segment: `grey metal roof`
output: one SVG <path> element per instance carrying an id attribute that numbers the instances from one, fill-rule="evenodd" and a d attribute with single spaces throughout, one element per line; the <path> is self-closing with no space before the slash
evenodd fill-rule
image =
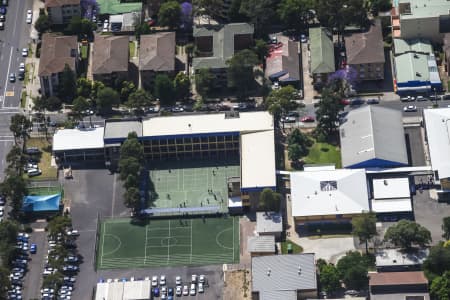
<path id="1" fill-rule="evenodd" d="M 280 81 L 300 81 L 299 45 L 298 42 L 290 40 L 285 36 L 278 36 L 278 40 L 282 43 L 281 53 L 277 53 L 277 51 L 273 51 L 270 55 L 266 60 L 266 76 L 269 77 L 277 73 L 286 73 L 277 79 Z"/>
<path id="2" fill-rule="evenodd" d="M 402 112 L 387 108 L 367 105 L 361 108 L 350 111 L 346 117 L 346 119 L 340 127 L 342 165 L 345 167 L 351 166 L 375 158 L 399 163 L 408 164 L 403 124 L 402 123 Z"/>
<path id="3" fill-rule="evenodd" d="M 275 237 L 272 235 L 267 235 L 265 236 L 254 236 L 248 237 L 247 247 L 247 251 L 251 253 L 252 252 L 261 252 L 272 253 L 272 255 L 275 251 Z"/>
<path id="4" fill-rule="evenodd" d="M 252 260 L 252 282 L 253 292 L 260 292 L 260 297 L 267 292 L 282 291 L 313 290 L 317 289 L 317 284 L 314 253 L 308 253 L 306 254 L 296 254 L 280 255 L 253 257 Z"/>
<path id="5" fill-rule="evenodd" d="M 281 300 L 279 299 L 288 300 L 297 300 L 297 295 L 296 291 L 264 291 L 259 297 L 260 300 Z"/>
<path id="6" fill-rule="evenodd" d="M 330 73 L 335 71 L 335 64 L 334 49 L 333 42 L 328 31 L 324 28 L 310 28 L 309 31 L 310 42 L 311 64 L 311 72 L 314 74 L 326 73 Z"/>
<path id="7" fill-rule="evenodd" d="M 256 217 L 256 232 L 261 233 L 274 232 L 272 233 L 281 232 L 283 228 L 282 218 L 282 216 L 280 213 L 274 212 L 257 212 Z"/>
<path id="8" fill-rule="evenodd" d="M 234 55 L 234 35 L 253 34 L 254 30 L 254 26 L 246 23 L 229 23 L 231 24 L 219 25 L 208 25 L 194 26 L 193 31 L 193 36 L 198 37 L 213 36 L 213 57 L 197 57 L 193 59 L 193 69 L 208 68 L 226 68 L 226 61 Z"/>
<path id="9" fill-rule="evenodd" d="M 126 139 L 128 134 L 134 131 L 138 137 L 142 136 L 142 121 L 138 120 L 128 120 L 124 121 L 118 120 L 106 120 L 105 124 L 104 139 L 106 143 L 109 138 L 109 140 Z"/>
<path id="10" fill-rule="evenodd" d="M 429 253 L 429 249 L 420 249 L 414 252 L 402 252 L 401 249 L 381 249 L 376 251 L 375 257 L 376 257 L 376 267 L 397 266 L 422 265 Z"/>

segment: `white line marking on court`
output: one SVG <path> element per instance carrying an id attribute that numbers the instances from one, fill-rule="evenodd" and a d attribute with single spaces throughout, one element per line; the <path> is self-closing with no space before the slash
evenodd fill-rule
<path id="1" fill-rule="evenodd" d="M 106 223 L 104 223 L 100 226 L 103 226 L 103 230 L 102 243 L 101 260 L 100 264 L 103 265 L 103 257 L 104 249 L 104 245 L 106 230 Z"/>
<path id="2" fill-rule="evenodd" d="M 167 244 L 167 263 L 169 263 L 170 257 L 170 235 L 171 233 L 170 228 L 171 220 L 169 219 L 168 231 Z"/>
<path id="3" fill-rule="evenodd" d="M 112 205 L 111 216 L 114 217 L 114 211 L 115 201 L 116 185 L 116 179 L 117 173 L 114 173 L 113 186 L 112 201 Z"/>
<path id="4" fill-rule="evenodd" d="M 192 264 L 192 239 L 193 241 L 192 236 L 192 225 L 193 221 L 191 218 L 190 230 L 191 228 L 190 241 L 190 261 Z"/>
<path id="5" fill-rule="evenodd" d="M 185 172 L 184 171 L 186 170 L 182 169 L 182 181 L 183 191 L 185 191 L 185 181 L 184 183 Z"/>
<path id="6" fill-rule="evenodd" d="M 148 230 L 148 225 L 146 225 L 146 233 L 144 251 L 144 265 L 146 264 L 147 254 L 146 255 L 147 251 L 147 238 L 148 232 L 147 228 Z"/>

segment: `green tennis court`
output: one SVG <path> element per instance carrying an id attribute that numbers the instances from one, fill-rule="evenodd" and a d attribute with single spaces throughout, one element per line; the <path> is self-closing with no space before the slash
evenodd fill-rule
<path id="1" fill-rule="evenodd" d="M 153 186 L 154 194 L 151 202 L 150 207 L 161 208 L 198 207 L 218 206 L 220 212 L 226 212 L 228 195 L 227 178 L 232 177 L 240 176 L 240 169 L 239 164 L 234 163 L 216 162 L 203 162 L 199 161 L 185 162 L 181 161 L 172 163 L 162 163 L 158 165 L 153 164 L 150 171 L 150 178 Z"/>
<path id="2" fill-rule="evenodd" d="M 101 223 L 98 242 L 97 263 L 98 269 L 150 267 L 201 265 L 231 263 L 239 263 L 239 220 L 235 217 L 220 218 L 156 220 L 147 221 L 145 224 L 133 225 L 129 219 L 110 219 Z"/>
<path id="3" fill-rule="evenodd" d="M 100 8 L 100 14 L 112 14 L 110 15 L 119 14 L 134 12 L 138 12 L 142 11 L 142 2 L 137 1 L 135 2 L 122 2 L 119 0 L 97 0 L 98 5 Z"/>

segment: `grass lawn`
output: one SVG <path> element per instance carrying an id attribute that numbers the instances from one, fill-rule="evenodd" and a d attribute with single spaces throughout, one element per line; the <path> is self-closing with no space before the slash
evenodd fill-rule
<path id="1" fill-rule="evenodd" d="M 284 254 L 288 254 L 288 244 L 291 244 L 292 246 L 292 254 L 296 254 L 304 252 L 302 247 L 287 239 L 286 241 L 281 243 L 281 253 Z"/>
<path id="2" fill-rule="evenodd" d="M 87 45 L 83 45 L 82 47 L 81 45 L 81 58 L 83 59 L 87 59 L 88 57 L 88 47 Z"/>
<path id="3" fill-rule="evenodd" d="M 33 180 L 53 180 L 57 179 L 57 168 L 51 166 L 51 144 L 43 138 L 32 138 L 27 141 L 27 147 L 35 147 L 39 148 L 42 152 L 38 165 L 42 172 L 41 176 L 32 177 Z M 26 174 L 23 176 L 28 177 Z"/>
<path id="4" fill-rule="evenodd" d="M 135 57 L 136 44 L 133 40 L 132 42 L 129 42 L 129 49 L 130 57 Z"/>
<path id="5" fill-rule="evenodd" d="M 336 166 L 336 168 L 341 168 L 341 157 L 339 148 L 333 145 L 326 143 L 321 143 L 315 142 L 309 150 L 309 154 L 303 158 L 306 164 L 327 164 L 334 163 Z"/>

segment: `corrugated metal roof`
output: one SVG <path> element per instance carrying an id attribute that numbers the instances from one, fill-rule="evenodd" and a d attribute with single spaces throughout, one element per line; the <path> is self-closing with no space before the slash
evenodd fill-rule
<path id="1" fill-rule="evenodd" d="M 88 129 L 67 129 L 57 130 L 53 137 L 53 151 L 75 150 L 80 149 L 100 149 L 104 147 L 103 134 L 104 130 L 103 126 L 98 128 Z"/>
<path id="2" fill-rule="evenodd" d="M 410 3 L 411 13 L 400 14 L 400 19 L 408 19 L 429 18 L 434 18 L 441 15 L 446 15 L 450 8 L 450 4 L 448 0 L 400 0 L 399 3 Z"/>
<path id="3" fill-rule="evenodd" d="M 377 267 L 390 266 L 399 266 L 418 265 L 422 265 L 429 253 L 429 249 L 420 249 L 414 252 L 404 252 L 399 249 L 380 249 L 375 252 L 376 264 Z"/>
<path id="4" fill-rule="evenodd" d="M 314 254 L 309 253 L 307 254 L 297 254 L 279 255 L 255 257 L 252 258 L 252 283 L 253 291 L 258 292 L 262 295 L 268 292 L 306 290 L 313 290 L 317 289 L 315 262 Z"/>
<path id="5" fill-rule="evenodd" d="M 341 154 L 342 160 L 342 165 L 346 167 L 370 160 L 375 158 L 404 164 L 408 164 L 405 139 L 401 112 L 396 110 L 382 107 L 369 106 L 365 106 L 349 112 L 344 123 L 340 127 Z"/>
<path id="6" fill-rule="evenodd" d="M 333 43 L 330 37 L 327 33 L 325 28 L 310 28 L 309 31 L 310 44 L 311 62 L 311 72 L 314 74 L 326 73 L 330 73 L 335 71 L 335 65 L 334 48 Z"/>
<path id="7" fill-rule="evenodd" d="M 272 235 L 267 235 L 265 236 L 254 236 L 248 237 L 247 247 L 247 251 L 251 253 L 254 252 L 261 252 L 272 253 L 272 255 L 275 251 L 275 237 Z"/>
<path id="8" fill-rule="evenodd" d="M 283 228 L 283 222 L 281 213 L 275 212 L 257 212 L 256 215 L 256 232 L 260 233 L 271 232 L 282 232 Z"/>
<path id="9" fill-rule="evenodd" d="M 129 133 L 136 132 L 137 136 L 141 138 L 143 128 L 142 121 L 138 120 L 124 120 L 126 121 L 118 120 L 106 120 L 105 123 L 104 139 L 105 139 L 106 143 L 108 139 L 126 139 Z"/>
<path id="10" fill-rule="evenodd" d="M 296 291 L 265 291 L 259 295 L 259 299 L 262 300 L 297 300 L 297 295 Z"/>
<path id="11" fill-rule="evenodd" d="M 394 47 L 394 55 L 398 55 L 409 52 L 413 52 L 427 54 L 433 53 L 433 50 L 431 44 L 428 40 L 422 39 L 414 39 L 406 40 L 398 38 L 393 39 Z"/>

